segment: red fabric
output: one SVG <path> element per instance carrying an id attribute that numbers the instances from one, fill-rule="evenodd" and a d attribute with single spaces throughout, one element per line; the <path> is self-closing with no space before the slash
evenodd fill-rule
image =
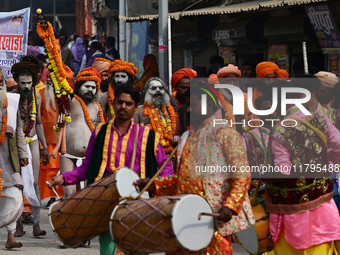
<path id="1" fill-rule="evenodd" d="M 174 86 L 175 87 L 180 80 L 185 77 L 189 77 L 191 79 L 197 76 L 197 72 L 195 70 L 188 68 L 184 68 L 179 70 L 172 75 L 171 82 L 172 86 Z"/>
<path id="2" fill-rule="evenodd" d="M 271 73 L 276 73 L 277 78 L 289 78 L 289 75 L 287 71 L 279 68 L 275 63 L 271 62 L 260 62 L 256 67 L 256 74 L 259 78 L 263 78 L 267 75 Z"/>

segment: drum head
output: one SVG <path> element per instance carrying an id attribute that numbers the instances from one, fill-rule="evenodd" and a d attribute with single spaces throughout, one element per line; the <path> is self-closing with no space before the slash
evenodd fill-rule
<path id="1" fill-rule="evenodd" d="M 251 225 L 249 228 L 242 230 L 236 233 L 236 235 L 240 242 L 244 248 L 246 250 L 250 253 L 253 254 L 257 254 L 259 249 L 259 246 L 257 234 L 254 225 Z"/>
<path id="2" fill-rule="evenodd" d="M 137 197 L 139 194 L 136 190 L 132 183 L 140 178 L 138 174 L 132 170 L 126 167 L 120 167 L 115 174 L 116 186 L 119 193 L 121 197 L 130 196 L 132 196 Z M 142 196 L 142 198 L 146 198 L 145 199 L 149 198 L 149 196 L 148 192 L 144 192 Z"/>
<path id="3" fill-rule="evenodd" d="M 176 237 L 180 244 L 185 248 L 191 251 L 198 251 L 208 246 L 211 241 L 213 237 L 214 231 L 214 218 L 210 216 L 202 216 L 200 221 L 197 216 L 202 212 L 212 213 L 212 209 L 206 200 L 201 196 L 192 194 L 188 194 L 181 197 L 176 203 L 173 209 L 172 214 L 172 220 L 173 230 Z"/>

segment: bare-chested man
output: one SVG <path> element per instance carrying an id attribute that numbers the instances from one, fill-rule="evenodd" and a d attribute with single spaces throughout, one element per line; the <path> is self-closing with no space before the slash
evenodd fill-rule
<path id="1" fill-rule="evenodd" d="M 129 82 L 133 84 L 135 80 L 135 76 L 138 71 L 134 64 L 121 60 L 117 59 L 112 62 L 108 69 L 109 73 L 110 81 L 108 92 L 105 92 L 101 97 L 99 102 L 104 112 L 105 117 L 108 121 L 112 119 L 115 115 L 113 107 L 114 97 L 114 91 L 118 86 L 123 85 Z"/>
<path id="2" fill-rule="evenodd" d="M 82 160 L 85 156 L 89 140 L 93 130 L 100 121 L 104 122 L 103 114 L 100 105 L 94 101 L 94 98 L 99 89 L 102 78 L 95 68 L 89 67 L 82 70 L 78 75 L 75 81 L 75 85 L 74 92 L 75 96 L 71 101 L 68 111 L 72 117 L 72 121 L 66 124 L 66 154 L 61 155 L 60 160 L 60 169 L 62 173 L 72 171 L 75 167 L 80 165 Z M 67 197 L 75 191 L 76 187 L 73 185 L 64 187 L 64 196 Z"/>
<path id="3" fill-rule="evenodd" d="M 37 70 L 36 65 L 28 61 L 22 61 L 12 66 L 11 70 L 14 80 L 18 83 L 20 96 L 19 108 L 21 120 L 26 142 L 29 146 L 28 147 L 32 155 L 32 165 L 34 180 L 34 188 L 36 197 L 38 201 L 35 205 L 32 205 L 33 219 L 33 236 L 42 236 L 46 235 L 46 231 L 40 229 L 39 223 L 40 213 L 40 195 L 38 182 L 40 167 L 40 158 L 43 158 L 43 164 L 46 165 L 49 163 L 49 155 L 43 129 L 40 112 L 41 98 L 39 94 L 35 92 L 35 86 L 39 81 L 37 77 Z M 20 236 L 24 234 L 23 227 L 18 220 L 16 235 Z M 43 148 L 39 153 L 39 140 Z"/>

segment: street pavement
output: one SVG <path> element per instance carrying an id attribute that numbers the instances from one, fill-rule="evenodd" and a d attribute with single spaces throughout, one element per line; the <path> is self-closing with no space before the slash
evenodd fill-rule
<path id="1" fill-rule="evenodd" d="M 19 249 L 13 249 L 9 250 L 5 248 L 5 244 L 7 239 L 7 232 L 6 228 L 0 229 L 0 254 L 10 255 L 52 255 L 59 254 L 82 255 L 87 254 L 96 255 L 100 255 L 99 248 L 99 242 L 98 237 L 91 240 L 91 248 L 72 248 L 62 249 L 57 246 L 61 243 L 53 232 L 49 222 L 48 215 L 48 209 L 42 208 L 41 207 L 40 222 L 41 229 L 48 231 L 45 237 L 34 237 L 32 233 L 33 229 L 31 224 L 25 224 L 24 229 L 27 233 L 21 237 L 17 237 L 16 240 L 23 242 L 24 246 Z M 243 255 L 248 254 L 239 244 L 233 244 L 234 255 Z M 48 200 L 42 201 L 42 205 L 46 205 L 47 201 Z"/>

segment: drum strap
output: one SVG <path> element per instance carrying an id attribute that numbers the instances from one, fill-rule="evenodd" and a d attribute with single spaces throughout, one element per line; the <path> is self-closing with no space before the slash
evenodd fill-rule
<path id="1" fill-rule="evenodd" d="M 131 168 L 133 171 L 134 167 L 135 159 L 136 155 L 136 152 L 138 144 L 139 129 L 139 125 L 137 125 L 137 129 L 134 143 L 134 147 L 132 157 Z"/>

